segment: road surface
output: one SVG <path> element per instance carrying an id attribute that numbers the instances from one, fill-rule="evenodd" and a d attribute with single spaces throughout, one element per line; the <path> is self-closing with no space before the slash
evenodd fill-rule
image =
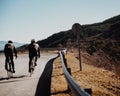
<path id="1" fill-rule="evenodd" d="M 16 71 L 14 75 L 14 78 L 7 79 L 7 73 L 4 68 L 5 59 L 4 55 L 0 55 L 0 96 L 34 96 L 38 93 L 35 92 L 37 92 L 39 83 L 40 79 L 42 73 L 45 68 L 46 65 L 49 60 L 56 57 L 57 55 L 58 54 L 47 53 L 43 53 L 42 52 L 40 60 L 39 58 L 37 62 L 37 67 L 36 67 L 34 72 L 32 76 L 33 77 L 29 77 L 28 68 L 28 54 L 18 54 L 18 58 L 14 60 L 15 62 L 15 71 Z"/>

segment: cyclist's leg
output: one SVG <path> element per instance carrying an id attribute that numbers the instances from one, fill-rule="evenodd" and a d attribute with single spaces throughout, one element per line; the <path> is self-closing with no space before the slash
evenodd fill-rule
<path id="1" fill-rule="evenodd" d="M 6 56 L 5 63 L 5 68 L 8 72 L 8 68 L 9 56 Z"/>
<path id="2" fill-rule="evenodd" d="M 37 65 L 37 56 L 35 56 L 35 62 L 34 63 L 36 67 Z"/>
<path id="3" fill-rule="evenodd" d="M 12 72 L 15 73 L 14 61 L 13 60 L 13 55 L 10 56 L 10 57 L 12 69 Z"/>
<path id="4" fill-rule="evenodd" d="M 29 68 L 28 72 L 31 72 L 31 65 L 33 57 L 34 56 L 30 56 L 29 59 Z"/>
<path id="5" fill-rule="evenodd" d="M 8 65 L 8 70 L 11 72 L 13 72 L 12 67 L 10 56 L 9 57 L 8 62 L 7 67 Z"/>

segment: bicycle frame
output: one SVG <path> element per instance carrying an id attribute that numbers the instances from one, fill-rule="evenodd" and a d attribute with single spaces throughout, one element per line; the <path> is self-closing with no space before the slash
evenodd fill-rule
<path id="1" fill-rule="evenodd" d="M 7 71 L 8 78 L 9 78 L 13 77 L 13 73 L 11 72 L 13 70 L 11 63 L 10 57 L 9 57 L 7 62 L 7 66 L 6 64 L 8 70 Z M 9 70 L 11 69 L 11 71 Z"/>
<path id="2" fill-rule="evenodd" d="M 35 67 L 35 57 L 34 57 L 31 62 L 30 71 L 31 69 L 30 73 L 30 77 L 31 77 L 34 71 Z"/>

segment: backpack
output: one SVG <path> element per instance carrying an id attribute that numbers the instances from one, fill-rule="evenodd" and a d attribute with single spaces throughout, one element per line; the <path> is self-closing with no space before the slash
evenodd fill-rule
<path id="1" fill-rule="evenodd" d="M 8 43 L 7 45 L 6 43 L 5 52 L 5 53 L 9 54 L 13 54 L 14 50 L 14 45 L 12 43 Z"/>
<path id="2" fill-rule="evenodd" d="M 38 53 L 38 51 L 39 45 L 35 43 L 31 44 L 29 46 L 29 55 L 31 56 L 39 54 Z"/>
<path id="3" fill-rule="evenodd" d="M 37 51 L 38 51 L 39 45 L 35 43 L 34 45 L 34 49 Z"/>

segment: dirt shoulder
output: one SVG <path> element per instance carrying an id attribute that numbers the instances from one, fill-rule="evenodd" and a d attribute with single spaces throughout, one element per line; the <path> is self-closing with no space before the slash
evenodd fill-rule
<path id="1" fill-rule="evenodd" d="M 76 53 L 69 53 L 65 56 L 67 60 L 68 67 L 71 68 L 72 77 L 73 77 L 75 81 L 79 84 L 79 86 L 83 88 L 83 89 L 90 88 L 92 89 L 92 96 L 119 96 L 120 92 L 120 77 L 114 73 L 109 71 L 102 68 L 100 68 L 90 65 L 86 64 L 86 62 L 84 62 L 84 57 L 82 57 L 82 71 L 79 70 L 79 63 L 77 58 L 76 60 Z M 54 64 L 54 68 L 52 73 L 52 77 L 51 90 L 52 96 L 75 96 L 70 93 L 66 93 L 67 88 L 67 84 L 64 77 L 62 68 L 60 58 L 59 58 L 55 60 Z M 88 60 L 87 62 L 89 62 Z"/>

